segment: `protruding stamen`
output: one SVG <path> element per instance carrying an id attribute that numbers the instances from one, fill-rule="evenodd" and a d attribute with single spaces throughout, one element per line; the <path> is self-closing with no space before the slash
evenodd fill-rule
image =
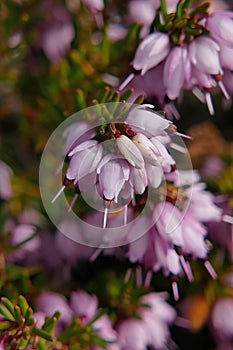
<path id="1" fill-rule="evenodd" d="M 204 265 L 212 278 L 215 279 L 217 278 L 217 274 L 214 269 L 210 262 L 207 260 L 204 262 Z"/>
<path id="2" fill-rule="evenodd" d="M 152 278 L 153 273 L 150 269 L 149 271 L 147 271 L 146 277 L 144 283 L 144 287 L 148 288 L 150 286 Z"/>
<path id="3" fill-rule="evenodd" d="M 136 269 L 136 283 L 137 287 L 143 286 L 142 285 L 142 270 L 141 266 L 138 266 Z"/>
<path id="4" fill-rule="evenodd" d="M 63 185 L 61 188 L 51 201 L 52 204 L 55 202 L 58 197 L 59 197 L 66 187 L 66 186 Z"/>
<path id="5" fill-rule="evenodd" d="M 233 217 L 228 215 L 223 215 L 222 218 L 223 221 L 230 224 L 233 224 Z"/>
<path id="6" fill-rule="evenodd" d="M 124 281 L 126 284 L 128 282 L 132 274 L 132 268 L 128 268 L 125 276 Z"/>
<path id="7" fill-rule="evenodd" d="M 135 76 L 134 72 L 133 74 L 132 72 L 123 82 L 120 86 L 118 90 L 120 91 L 124 89 L 133 79 Z"/>
<path id="8" fill-rule="evenodd" d="M 193 279 L 193 277 L 192 272 L 190 275 L 190 265 L 188 266 L 187 262 L 182 254 L 181 256 L 180 254 L 180 261 L 184 271 L 190 283 Z"/>
<path id="9" fill-rule="evenodd" d="M 192 140 L 193 138 L 191 136 L 178 132 L 173 133 L 178 136 L 180 136 L 184 138 Z"/>
<path id="10" fill-rule="evenodd" d="M 173 102 L 171 102 L 167 104 L 166 103 L 165 110 L 169 116 L 169 113 L 175 117 L 175 119 L 178 119 L 176 120 L 180 119 L 180 115 L 178 111 Z M 171 119 L 170 117 L 169 119 Z"/>
<path id="11" fill-rule="evenodd" d="M 108 209 L 107 206 L 104 210 L 103 226 L 103 229 L 105 229 L 107 225 L 107 219 L 108 213 Z"/>
<path id="12" fill-rule="evenodd" d="M 123 222 L 124 226 L 127 225 L 128 220 L 127 222 L 128 209 L 128 206 L 127 203 L 124 207 L 124 217 Z"/>
<path id="13" fill-rule="evenodd" d="M 172 284 L 172 288 L 173 294 L 175 301 L 178 301 L 179 299 L 179 294 L 178 285 L 176 281 L 173 281 Z"/>
<path id="14" fill-rule="evenodd" d="M 205 97 L 207 105 L 210 115 L 214 115 L 214 113 L 215 113 L 213 104 L 211 95 L 208 91 L 205 95 Z"/>
<path id="15" fill-rule="evenodd" d="M 225 98 L 228 100 L 230 99 L 230 96 L 227 90 L 226 89 L 226 88 L 223 83 L 222 81 L 218 81 L 218 84 Z"/>
<path id="16" fill-rule="evenodd" d="M 189 319 L 186 319 L 182 317 L 176 317 L 175 322 L 174 320 L 174 324 L 185 329 L 190 329 L 191 323 Z"/>
<path id="17" fill-rule="evenodd" d="M 94 262 L 100 254 L 101 253 L 103 249 L 101 248 L 97 248 L 94 252 L 89 259 L 90 262 Z"/>
<path id="18" fill-rule="evenodd" d="M 186 263 L 188 270 L 188 275 L 187 275 L 189 282 L 193 282 L 194 278 L 193 274 L 189 261 L 186 261 Z"/>
<path id="19" fill-rule="evenodd" d="M 204 104 L 206 103 L 206 101 L 205 96 L 199 88 L 195 87 L 192 89 L 193 94 L 195 95 L 198 100 Z"/>
<path id="20" fill-rule="evenodd" d="M 172 141 L 169 145 L 172 149 L 173 147 L 173 149 L 185 154 L 187 153 L 187 149 L 182 146 L 177 144 L 173 142 Z"/>
<path id="21" fill-rule="evenodd" d="M 79 194 L 77 193 L 76 193 L 72 200 L 70 205 L 68 209 L 68 212 L 72 212 L 71 211 L 77 199 Z"/>

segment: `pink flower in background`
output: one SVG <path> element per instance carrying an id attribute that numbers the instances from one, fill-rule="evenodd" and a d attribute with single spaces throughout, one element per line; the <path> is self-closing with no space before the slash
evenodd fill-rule
<path id="1" fill-rule="evenodd" d="M 41 15 L 44 16 L 44 21 L 38 25 L 38 29 L 36 41 L 36 46 L 43 49 L 47 57 L 50 61 L 55 63 L 61 60 L 67 53 L 70 47 L 72 41 L 74 37 L 74 29 L 69 12 L 66 9 L 66 8 L 54 2 L 49 0 L 50 1 L 43 2 L 40 8 Z"/>
<path id="2" fill-rule="evenodd" d="M 213 195 L 205 191 L 202 183 L 198 183 L 199 177 L 194 174 L 193 179 L 190 173 L 184 171 L 179 173 L 179 178 L 174 184 L 170 184 L 167 190 L 166 201 L 155 203 L 153 213 L 153 223 L 151 219 L 151 229 L 143 236 L 136 241 L 129 244 L 128 255 L 130 262 L 143 264 L 148 272 L 150 277 L 144 281 L 146 285 L 150 285 L 151 272 L 156 272 L 162 270 L 164 275 L 179 276 L 184 271 L 189 281 L 194 280 L 189 262 L 190 259 L 201 259 L 212 277 L 216 279 L 216 274 L 212 267 L 208 261 L 209 246 L 206 241 L 208 230 L 205 224 L 213 220 L 217 223 L 222 223 L 222 209 L 215 204 Z M 175 299 L 178 299 L 178 293 L 176 284 L 173 280 L 172 285 Z"/>
<path id="3" fill-rule="evenodd" d="M 12 196 L 12 190 L 10 182 L 11 174 L 12 176 L 12 171 L 10 167 L 4 162 L 0 160 L 0 199 L 7 200 Z"/>
<path id="4" fill-rule="evenodd" d="M 233 336 L 233 299 L 229 297 L 224 297 L 217 299 L 214 304 L 211 312 L 210 321 L 210 325 L 212 333 L 217 342 L 232 342 Z"/>
<path id="5" fill-rule="evenodd" d="M 152 346 L 155 349 L 161 349 L 165 348 L 170 336 L 169 331 L 169 325 L 173 323 L 176 316 L 175 310 L 165 301 L 166 296 L 162 293 L 151 293 L 141 297 L 140 302 L 142 306 L 138 309 L 138 316 L 141 318 L 129 318 L 120 322 L 117 328 L 119 345 L 121 350 L 146 350 L 148 346 Z"/>

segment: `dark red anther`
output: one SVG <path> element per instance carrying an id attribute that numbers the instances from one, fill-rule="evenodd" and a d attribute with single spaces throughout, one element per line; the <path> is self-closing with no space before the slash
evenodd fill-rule
<path id="1" fill-rule="evenodd" d="M 75 180 L 71 180 L 65 177 L 63 181 L 63 185 L 67 187 L 67 186 L 71 185 L 74 181 Z"/>

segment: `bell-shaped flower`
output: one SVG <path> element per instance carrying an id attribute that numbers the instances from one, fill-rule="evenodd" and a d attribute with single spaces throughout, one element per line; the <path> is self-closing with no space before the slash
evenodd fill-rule
<path id="1" fill-rule="evenodd" d="M 214 40 L 209 37 L 205 36 L 201 36 L 193 40 L 189 45 L 189 57 L 191 61 L 196 68 L 202 72 L 207 74 L 214 75 L 222 74 L 222 70 L 219 59 L 219 54 L 220 48 L 218 44 Z"/>
<path id="2" fill-rule="evenodd" d="M 146 168 L 148 180 L 148 184 L 153 188 L 158 188 L 161 183 L 163 175 L 162 167 L 160 166 L 154 166 L 150 164 L 146 164 Z"/>
<path id="3" fill-rule="evenodd" d="M 166 58 L 163 75 L 164 84 L 166 88 L 166 92 L 168 97 L 172 100 L 176 99 L 180 94 L 180 92 L 184 84 L 185 80 L 185 74 L 184 67 L 187 56 L 187 49 L 179 46 L 175 46 L 170 52 L 167 58 Z"/>
<path id="4" fill-rule="evenodd" d="M 153 216 L 156 223 L 157 230 L 162 237 L 169 242 L 177 246 L 182 246 L 183 242 L 183 235 L 181 223 L 183 219 L 183 215 L 177 207 L 172 204 L 168 202 L 159 202 L 155 207 Z"/>
<path id="5" fill-rule="evenodd" d="M 124 157 L 132 166 L 137 168 L 139 169 L 143 169 L 144 167 L 144 160 L 142 155 L 139 149 L 127 136 L 123 135 L 122 135 L 116 140 L 118 148 L 120 152 Z"/>
<path id="6" fill-rule="evenodd" d="M 151 136 L 168 135 L 165 131 L 169 126 L 172 122 L 162 117 L 157 113 L 153 111 L 152 113 L 151 111 L 141 108 L 134 108 L 129 114 L 126 120 L 128 124 L 132 126 L 133 130 L 140 132 L 149 137 Z"/>
<path id="7" fill-rule="evenodd" d="M 160 32 L 156 32 L 151 34 L 150 34 L 145 38 L 143 40 L 138 47 L 133 60 L 132 65 L 135 70 L 141 71 L 141 75 L 143 75 L 150 69 L 156 66 L 165 59 L 170 49 L 170 40 L 168 35 L 164 33 Z"/>
<path id="8" fill-rule="evenodd" d="M 72 292 L 70 299 L 70 306 L 71 308 L 74 312 L 77 317 L 81 319 L 84 318 L 87 322 L 89 321 L 95 316 L 98 305 L 98 301 L 96 296 L 95 295 L 91 295 L 82 290 Z"/>
<path id="9" fill-rule="evenodd" d="M 118 199 L 118 196 L 126 181 L 128 181 L 129 177 L 130 169 L 129 171 L 129 166 L 126 160 L 122 159 L 111 159 L 111 160 L 104 164 L 99 170 L 99 183 L 101 194 L 108 200 L 112 200 L 114 199 L 116 203 Z"/>
<path id="10" fill-rule="evenodd" d="M 141 169 L 133 168 L 131 171 L 131 179 L 132 187 L 133 187 L 136 194 L 143 194 L 148 184 L 147 173 L 145 169 Z"/>
<path id="11" fill-rule="evenodd" d="M 206 27 L 209 32 L 210 32 L 212 37 L 216 40 L 220 42 L 225 43 L 229 45 L 233 45 L 233 22 L 232 18 L 233 18 L 232 12 L 228 11 L 216 11 L 207 17 L 206 22 Z"/>
<path id="12" fill-rule="evenodd" d="M 221 44 L 220 45 L 221 49 L 219 53 L 220 61 L 223 68 L 232 71 L 233 69 L 233 59 L 232 61 L 233 53 L 233 44 L 232 46 Z"/>
<path id="13" fill-rule="evenodd" d="M 75 180 L 76 183 L 82 178 L 87 175 L 93 172 L 97 167 L 102 158 L 103 150 L 102 145 L 98 143 L 93 145 L 92 146 L 93 141 L 87 141 L 82 144 L 76 147 L 76 151 L 74 154 L 75 149 L 69 154 L 73 156 L 72 157 L 70 161 L 69 166 L 66 172 L 66 178 L 70 180 Z M 88 143 L 90 143 L 90 147 L 86 148 L 87 147 L 83 147 Z"/>
<path id="14" fill-rule="evenodd" d="M 159 165 L 161 162 L 158 156 L 156 155 L 157 151 L 156 147 L 153 144 L 146 136 L 141 133 L 137 133 L 132 139 L 132 140 L 136 146 L 137 146 L 144 158 L 146 162 L 147 162 L 155 166 Z"/>

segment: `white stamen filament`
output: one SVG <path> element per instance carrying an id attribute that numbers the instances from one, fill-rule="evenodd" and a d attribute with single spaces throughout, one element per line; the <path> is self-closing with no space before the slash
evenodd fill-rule
<path id="1" fill-rule="evenodd" d="M 207 260 L 204 262 L 204 265 L 212 278 L 215 279 L 217 278 L 217 274 L 214 269 L 210 262 Z"/>
<path id="2" fill-rule="evenodd" d="M 176 281 L 173 281 L 172 284 L 172 288 L 173 294 L 175 301 L 178 301 L 179 300 L 179 296 L 178 285 Z"/>
<path id="3" fill-rule="evenodd" d="M 135 76 L 134 72 L 133 74 L 132 72 L 123 82 L 120 86 L 118 90 L 120 91 L 124 89 L 132 80 Z"/>
<path id="4" fill-rule="evenodd" d="M 204 104 L 206 103 L 205 96 L 199 88 L 195 87 L 192 89 L 192 91 L 193 93 L 198 100 Z"/>
<path id="5" fill-rule="evenodd" d="M 205 94 L 205 97 L 207 105 L 210 115 L 214 115 L 214 113 L 215 113 L 213 104 L 211 95 L 209 92 Z"/>
<path id="6" fill-rule="evenodd" d="M 186 263 L 188 270 L 188 275 L 187 275 L 189 282 L 193 282 L 194 278 L 193 274 L 189 261 L 186 261 Z"/>
<path id="7" fill-rule="evenodd" d="M 180 254 L 180 261 L 184 271 L 187 277 L 189 282 L 191 282 L 193 279 L 192 272 L 190 275 L 190 265 L 188 266 L 187 262 L 182 254 L 181 256 Z"/>
<path id="8" fill-rule="evenodd" d="M 142 270 L 141 266 L 138 266 L 136 269 L 136 283 L 137 287 L 143 286 L 142 285 Z"/>
<path id="9" fill-rule="evenodd" d="M 191 136 L 184 134 L 183 134 L 179 132 L 175 132 L 175 135 L 181 136 L 181 137 L 192 140 L 193 138 Z"/>
<path id="10" fill-rule="evenodd" d="M 55 202 L 58 197 L 59 197 L 66 187 L 66 186 L 63 185 L 61 188 L 51 201 L 52 204 Z"/>
<path id="11" fill-rule="evenodd" d="M 171 103 L 167 104 L 167 106 L 166 110 L 172 114 L 177 120 L 180 119 L 180 115 L 173 102 L 169 102 Z"/>
<path id="12" fill-rule="evenodd" d="M 182 146 L 179 145 L 173 142 L 172 141 L 169 145 L 172 149 L 173 147 L 173 149 L 185 154 L 187 153 L 187 149 Z"/>
<path id="13" fill-rule="evenodd" d="M 108 212 L 108 208 L 105 208 L 104 211 L 103 225 L 103 229 L 105 229 L 107 225 L 107 220 Z"/>
<path id="14" fill-rule="evenodd" d="M 103 249 L 101 248 L 97 248 L 94 252 L 89 259 L 90 262 L 94 262 L 98 256 L 99 256 Z"/>
<path id="15" fill-rule="evenodd" d="M 124 281 L 126 284 L 128 282 L 132 274 L 132 268 L 128 268 L 125 276 Z"/>
<path id="16" fill-rule="evenodd" d="M 223 83 L 222 81 L 218 81 L 218 84 L 225 98 L 228 100 L 230 99 L 230 96 L 227 90 L 226 89 L 226 88 Z"/>
<path id="17" fill-rule="evenodd" d="M 223 221 L 230 224 L 233 224 L 233 217 L 228 215 L 223 215 L 222 218 Z"/>
<path id="18" fill-rule="evenodd" d="M 150 269 L 149 271 L 147 271 L 146 277 L 144 283 L 144 287 L 148 288 L 150 286 L 152 278 L 153 273 Z"/>
<path id="19" fill-rule="evenodd" d="M 78 193 L 76 193 L 72 200 L 70 205 L 68 209 L 68 212 L 72 212 L 71 211 L 78 197 Z"/>
<path id="20" fill-rule="evenodd" d="M 186 319 L 182 317 L 176 317 L 174 324 L 185 329 L 190 329 L 190 327 L 191 323 L 189 319 Z"/>
<path id="21" fill-rule="evenodd" d="M 124 217 L 123 224 L 124 226 L 127 225 L 128 220 L 127 222 L 128 209 L 128 206 L 127 203 L 124 207 Z"/>

